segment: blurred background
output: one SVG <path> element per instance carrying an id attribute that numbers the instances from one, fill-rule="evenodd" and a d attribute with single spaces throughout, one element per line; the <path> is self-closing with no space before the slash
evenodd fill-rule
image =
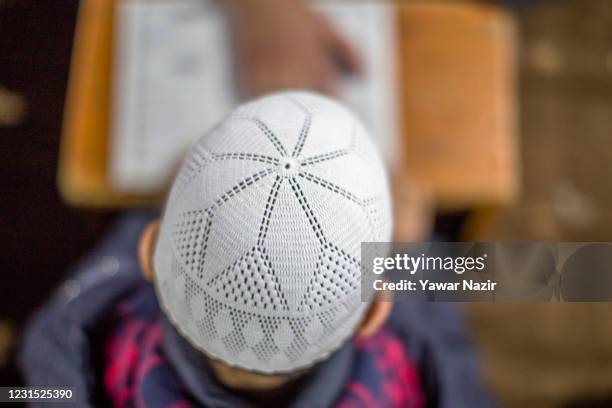
<path id="1" fill-rule="evenodd" d="M 393 10 L 395 42 L 386 56 L 365 56 L 366 65 L 380 67 L 381 57 L 397 68 L 396 83 L 377 83 L 383 73 L 370 68 L 367 72 L 379 86 L 348 89 L 348 102 L 363 101 L 360 110 L 394 101 L 396 126 L 392 139 L 380 142 L 389 150 L 401 152 L 388 160 L 396 189 L 397 239 L 415 239 L 547 241 L 612 241 L 612 215 L 607 209 L 612 200 L 612 13 L 610 0 L 563 0 L 507 2 L 380 0 Z M 113 100 L 110 67 L 118 67 L 112 56 L 119 40 L 112 37 L 117 9 L 95 0 L 0 0 L 0 164 L 2 171 L 0 214 L 1 269 L 6 276 L 0 287 L 0 386 L 22 384 L 13 359 L 27 318 L 65 278 L 68 270 L 98 242 L 121 211 L 134 206 L 160 205 L 161 190 L 118 188 L 111 172 Z M 612 407 L 612 306 L 607 304 L 546 304 L 465 304 L 470 329 L 482 361 L 485 380 L 494 395 L 507 407 Z M 237 75 L 245 97 L 295 84 L 271 83 Z M 237 33 L 232 44 L 239 62 L 254 72 L 247 42 Z M 301 83 L 297 84 L 327 92 L 327 83 Z M 373 27 L 372 45 L 384 38 Z M 387 109 L 372 120 L 390 120 Z M 238 12 L 232 18 L 244 23 Z"/>

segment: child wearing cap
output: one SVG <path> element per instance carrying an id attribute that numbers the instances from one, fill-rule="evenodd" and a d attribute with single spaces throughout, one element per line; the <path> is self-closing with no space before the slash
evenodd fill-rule
<path id="1" fill-rule="evenodd" d="M 460 318 L 450 306 L 442 304 L 394 305 L 360 289 L 360 242 L 390 241 L 392 221 L 389 190 L 385 170 L 366 131 L 349 111 L 334 101 L 312 94 L 295 92 L 272 95 L 240 106 L 191 148 L 175 180 L 160 221 L 142 212 L 127 215 L 94 256 L 34 319 L 21 357 L 26 379 L 30 385 L 74 386 L 82 406 L 147 407 L 240 407 L 263 406 L 318 407 L 474 407 L 491 405 L 478 381 L 475 361 L 464 335 Z"/>

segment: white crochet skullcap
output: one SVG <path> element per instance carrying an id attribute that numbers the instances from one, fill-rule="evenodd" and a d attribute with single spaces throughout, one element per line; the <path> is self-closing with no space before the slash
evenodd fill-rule
<path id="1" fill-rule="evenodd" d="M 389 241 L 391 234 L 390 196 L 384 167 L 370 138 L 355 116 L 338 103 L 315 94 L 292 92 L 271 95 L 240 106 L 192 147 L 173 185 L 162 222 L 154 258 L 155 278 L 161 305 L 176 329 L 198 350 L 229 365 L 262 373 L 286 373 L 305 368 L 327 357 L 352 335 L 367 306 L 361 299 L 360 278 L 360 243 L 366 241 Z"/>

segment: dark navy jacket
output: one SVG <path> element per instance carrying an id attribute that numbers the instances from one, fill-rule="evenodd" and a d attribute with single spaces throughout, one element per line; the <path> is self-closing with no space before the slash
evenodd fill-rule
<path id="1" fill-rule="evenodd" d="M 137 242 L 141 231 L 154 214 L 142 211 L 125 214 L 102 243 L 76 270 L 37 314 L 29 326 L 20 355 L 20 365 L 28 385 L 74 387 L 80 402 L 78 406 L 102 406 L 100 370 L 94 358 L 98 345 L 95 334 L 100 323 L 117 301 L 136 286 L 143 284 L 137 259 Z M 481 384 L 476 360 L 466 335 L 461 317 L 454 305 L 440 303 L 395 304 L 388 327 L 404 341 L 409 355 L 418 366 L 429 407 L 460 408 L 472 408 L 493 406 Z M 320 407 L 327 405 L 316 398 L 327 396 L 326 385 L 335 383 L 341 367 L 338 356 L 323 363 L 317 374 L 320 378 L 308 385 L 298 397 L 295 406 Z M 223 392 L 215 388 L 213 397 L 206 381 L 202 381 L 202 388 L 197 391 L 212 406 L 222 406 Z M 227 400 L 233 400 L 229 394 Z"/>

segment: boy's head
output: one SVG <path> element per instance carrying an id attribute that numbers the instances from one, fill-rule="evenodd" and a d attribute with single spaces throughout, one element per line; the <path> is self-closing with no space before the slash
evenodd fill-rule
<path id="1" fill-rule="evenodd" d="M 144 235 L 141 256 L 145 272 L 152 275 L 163 310 L 176 329 L 194 347 L 215 361 L 216 371 L 238 369 L 256 373 L 282 375 L 303 370 L 326 358 L 359 329 L 366 335 L 383 323 L 388 307 L 382 304 L 362 302 L 360 284 L 360 243 L 370 241 L 389 241 L 391 236 L 390 196 L 385 171 L 373 143 L 358 120 L 342 106 L 324 97 L 306 93 L 282 93 L 262 98 L 239 107 L 192 147 L 172 187 L 158 233 L 155 226 Z"/>

